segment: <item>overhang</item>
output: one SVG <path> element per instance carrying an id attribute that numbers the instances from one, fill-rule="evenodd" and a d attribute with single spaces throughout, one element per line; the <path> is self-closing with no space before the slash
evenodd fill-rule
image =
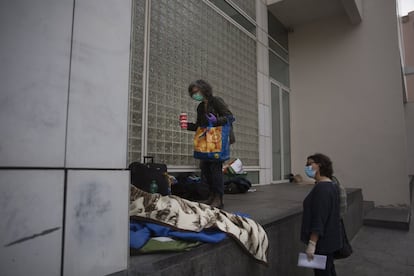
<path id="1" fill-rule="evenodd" d="M 267 5 L 270 12 L 287 28 L 293 28 L 300 25 L 306 24 L 313 21 L 324 18 L 339 15 L 346 15 L 349 19 L 351 24 L 357 24 L 361 22 L 362 18 L 362 11 L 361 0 L 267 0 Z"/>

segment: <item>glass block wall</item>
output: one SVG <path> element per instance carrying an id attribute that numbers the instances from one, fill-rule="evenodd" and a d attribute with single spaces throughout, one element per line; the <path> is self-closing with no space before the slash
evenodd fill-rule
<path id="1" fill-rule="evenodd" d="M 145 1 L 134 1 L 133 12 L 132 38 L 133 42 L 131 45 L 130 90 L 129 113 L 130 111 L 128 141 L 128 162 L 139 161 L 141 158 L 142 112 L 142 99 L 143 87 L 142 82 L 143 74 L 144 43 L 145 13 Z"/>
<path id="2" fill-rule="evenodd" d="M 148 113 L 148 141 L 147 154 L 155 157 L 155 161 L 177 166 L 198 166 L 198 161 L 193 158 L 193 132 L 180 130 L 178 120 L 180 112 L 188 112 L 189 121 L 195 121 L 197 103 L 188 96 L 188 84 L 194 80 L 202 78 L 208 81 L 213 87 L 213 94 L 222 97 L 229 106 L 236 118 L 234 129 L 237 142 L 231 147 L 231 156 L 240 158 L 246 166 L 259 166 L 258 142 L 257 78 L 256 61 L 256 41 L 233 25 L 202 1 L 198 0 L 159 0 L 151 2 L 149 69 Z M 139 44 L 139 38 L 135 36 L 133 44 Z"/>
<path id="3" fill-rule="evenodd" d="M 245 13 L 253 19 L 257 18 L 256 17 L 256 8 L 255 10 L 256 1 L 254 0 L 230 0 L 245 12 Z"/>

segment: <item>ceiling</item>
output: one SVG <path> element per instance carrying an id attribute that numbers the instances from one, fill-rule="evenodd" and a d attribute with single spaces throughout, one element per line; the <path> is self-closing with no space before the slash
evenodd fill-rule
<path id="1" fill-rule="evenodd" d="M 319 19 L 332 16 L 339 15 L 345 15 L 346 13 L 343 4 L 343 0 L 267 0 L 269 10 L 286 28 L 293 28 L 300 25 Z"/>

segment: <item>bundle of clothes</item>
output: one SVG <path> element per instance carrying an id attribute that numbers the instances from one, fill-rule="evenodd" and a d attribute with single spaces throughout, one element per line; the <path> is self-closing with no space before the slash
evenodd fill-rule
<path id="1" fill-rule="evenodd" d="M 242 249 L 256 260 L 261 263 L 267 264 L 268 239 L 267 235 L 262 226 L 251 219 L 245 216 L 230 213 L 220 209 L 212 207 L 208 205 L 191 201 L 172 195 L 163 196 L 159 194 L 151 194 L 143 191 L 131 185 L 130 200 L 130 243 L 131 251 L 142 253 L 165 251 L 174 251 L 189 250 L 205 242 L 214 243 L 220 242 L 228 237 L 235 239 Z"/>

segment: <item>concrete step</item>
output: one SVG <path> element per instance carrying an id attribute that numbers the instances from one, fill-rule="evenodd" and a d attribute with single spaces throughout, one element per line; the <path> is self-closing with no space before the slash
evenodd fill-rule
<path id="1" fill-rule="evenodd" d="M 404 230 L 409 230 L 410 222 L 410 208 L 382 207 L 374 207 L 366 212 L 366 214 L 364 214 L 363 225 L 370 226 L 385 228 Z"/>
<path id="2" fill-rule="evenodd" d="M 365 217 L 368 212 L 375 208 L 375 206 L 374 201 L 363 201 L 363 216 Z"/>

